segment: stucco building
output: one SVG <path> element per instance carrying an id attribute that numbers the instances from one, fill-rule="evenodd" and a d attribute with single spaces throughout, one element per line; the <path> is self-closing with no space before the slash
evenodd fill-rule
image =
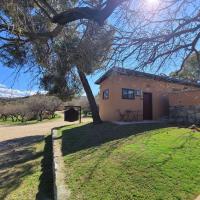
<path id="1" fill-rule="evenodd" d="M 102 120 L 107 121 L 115 121 L 122 120 L 126 121 L 141 120 L 157 120 L 169 117 L 169 94 L 175 92 L 179 94 L 180 91 L 194 91 L 200 90 L 200 84 L 190 82 L 190 81 L 171 78 L 167 76 L 160 76 L 151 74 L 128 69 L 122 68 L 118 68 L 114 67 L 108 71 L 101 77 L 95 83 L 100 85 L 100 94 L 99 109 Z M 192 97 L 190 98 L 187 97 L 186 103 L 191 104 L 187 101 L 190 101 Z M 198 98 L 195 102 L 199 102 Z M 173 96 L 171 99 L 175 98 Z"/>

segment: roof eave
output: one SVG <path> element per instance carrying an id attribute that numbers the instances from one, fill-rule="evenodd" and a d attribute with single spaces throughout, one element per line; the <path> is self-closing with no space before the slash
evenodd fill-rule
<path id="1" fill-rule="evenodd" d="M 200 88 L 200 84 L 196 83 L 189 82 L 185 80 L 181 80 L 175 79 L 168 77 L 163 77 L 158 75 L 148 74 L 150 73 L 145 73 L 141 72 L 128 69 L 126 69 L 126 71 L 130 70 L 130 72 L 134 73 L 135 76 L 141 76 L 156 80 L 156 79 L 159 80 L 166 82 L 169 82 L 177 84 L 186 85 L 195 87 Z M 99 85 L 112 74 L 113 71 L 118 73 L 119 74 L 125 74 L 127 75 L 124 71 L 124 73 L 122 71 L 118 71 L 118 68 L 113 68 L 109 70 L 96 81 L 96 82 L 94 83 Z"/>

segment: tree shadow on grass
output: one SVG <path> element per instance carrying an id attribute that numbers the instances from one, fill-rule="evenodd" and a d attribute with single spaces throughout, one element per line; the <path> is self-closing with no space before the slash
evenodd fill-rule
<path id="1" fill-rule="evenodd" d="M 42 170 L 42 174 L 40 177 L 40 182 L 37 195 L 36 196 L 36 200 L 52 200 L 53 198 L 53 177 L 52 160 L 52 142 L 51 137 L 50 135 L 45 138 L 45 144 L 43 158 L 41 162 Z"/>
<path id="2" fill-rule="evenodd" d="M 75 153 L 75 152 L 93 147 L 96 147 L 108 142 L 128 137 L 133 135 L 137 135 L 145 132 L 165 127 L 167 127 L 167 124 L 146 124 L 128 125 L 124 125 L 122 126 L 109 123 L 105 123 L 97 125 L 93 125 L 92 123 L 88 124 L 63 131 L 62 140 L 62 151 L 64 156 L 71 153 Z"/>
<path id="3" fill-rule="evenodd" d="M 36 144 L 42 141 L 45 138 L 42 136 L 28 136 L 30 137 L 26 137 L 0 142 L 0 199 L 4 199 L 13 191 L 18 188 L 26 176 L 30 175 L 35 172 L 34 171 L 35 165 L 34 161 L 42 156 L 42 152 L 41 151 L 37 152 L 34 146 Z"/>
<path id="4" fill-rule="evenodd" d="M 79 183 L 79 187 L 81 188 L 91 180 L 99 166 L 121 145 L 130 138 L 127 137 L 141 134 L 145 134 L 145 132 L 162 128 L 168 127 L 168 124 L 148 124 L 126 125 L 119 125 L 108 123 L 104 123 L 99 125 L 95 125 L 91 124 L 87 124 L 82 126 L 78 126 L 74 128 L 70 129 L 64 130 L 62 136 L 61 135 L 62 141 L 62 151 L 64 156 L 74 153 L 79 152 L 73 156 L 73 161 L 81 159 L 88 155 L 92 155 L 93 153 L 94 158 L 88 167 L 87 173 L 84 173 L 84 175 Z M 104 146 L 102 150 L 96 154 L 94 153 L 98 151 L 98 147 L 109 142 L 109 144 Z"/>
<path id="5" fill-rule="evenodd" d="M 66 156 L 65 162 L 66 166 L 67 182 L 72 189 L 73 187 L 72 194 L 75 200 L 79 194 L 83 194 L 83 199 L 87 199 L 89 197 L 94 186 L 104 189 L 105 194 L 110 193 L 111 197 L 116 191 L 113 187 L 117 186 L 118 182 L 120 186 L 119 180 L 124 180 L 127 185 L 134 184 L 144 185 L 146 181 L 150 184 L 149 188 L 154 187 L 154 180 L 157 180 L 158 186 L 165 187 L 165 179 L 167 187 L 174 187 L 175 189 L 170 192 L 167 189 L 162 191 L 170 193 L 169 196 L 176 198 L 175 194 L 177 191 L 177 197 L 183 195 L 191 195 L 189 192 L 180 190 L 180 188 L 176 187 L 177 182 L 190 186 L 190 182 L 185 177 L 189 177 L 194 184 L 199 180 L 191 176 L 188 169 L 188 163 L 183 163 L 187 152 L 187 158 L 196 159 L 198 154 L 194 154 L 194 150 L 199 143 L 199 138 L 194 136 L 194 133 L 190 130 L 181 132 L 176 135 L 176 129 L 169 134 L 169 138 L 173 133 L 175 134 L 174 138 L 167 140 L 168 130 L 157 130 L 161 128 L 170 127 L 166 124 L 151 124 L 129 125 L 122 126 L 106 123 L 103 124 L 99 125 L 88 124 L 69 129 L 63 131 L 62 138 L 62 147 L 63 155 Z M 130 139 L 130 144 L 134 143 L 133 137 L 129 138 L 129 136 L 139 135 L 137 134 L 144 134 L 139 142 L 139 147 L 138 152 L 135 153 L 135 149 L 126 151 L 122 151 L 122 154 L 115 150 L 125 143 L 128 144 Z M 165 134 L 161 143 L 161 150 L 159 146 L 160 140 L 156 141 L 152 135 L 162 134 L 163 132 Z M 135 183 L 130 182 L 132 179 L 128 177 L 137 178 Z M 169 170 L 172 170 L 174 175 L 173 180 L 171 175 Z M 121 196 L 123 191 L 130 192 L 128 190 L 118 191 Z M 151 131 L 156 130 L 149 134 L 145 134 L 146 131 Z M 117 195 L 113 195 L 113 199 L 117 199 Z M 141 189 L 141 193 L 144 193 L 145 189 Z M 185 176 L 184 171 L 188 172 L 187 176 Z M 143 149 L 143 145 L 149 147 Z M 183 180 L 179 180 L 183 174 Z M 165 148 L 165 138 L 167 143 Z M 111 172 L 111 176 L 109 176 L 108 172 Z M 195 194 L 196 190 L 191 191 Z M 98 189 L 96 193 L 98 198 Z M 193 142 L 197 142 L 195 146 Z M 112 174 L 112 166 L 114 170 Z M 148 196 L 148 192 L 144 195 Z M 182 167 L 180 162 L 183 162 Z M 130 193 L 134 191 L 131 189 Z M 112 184 L 110 180 L 113 180 Z M 115 180 L 117 183 L 115 186 Z M 101 186 L 105 184 L 107 186 Z M 159 178 L 154 178 L 158 176 Z M 136 181 L 141 179 L 141 181 Z"/>

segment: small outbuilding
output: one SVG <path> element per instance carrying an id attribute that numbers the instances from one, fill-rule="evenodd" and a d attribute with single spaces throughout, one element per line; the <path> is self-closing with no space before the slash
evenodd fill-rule
<path id="1" fill-rule="evenodd" d="M 100 85 L 100 94 L 99 109 L 102 120 L 107 121 L 127 121 L 150 120 L 155 120 L 168 119 L 172 105 L 170 105 L 171 100 L 173 102 L 175 101 L 171 99 L 176 99 L 176 95 L 186 91 L 190 97 L 182 103 L 189 106 L 190 102 L 192 102 L 198 107 L 200 95 L 197 91 L 200 90 L 200 84 L 191 82 L 187 80 L 181 80 L 173 78 L 166 76 L 161 76 L 128 69 L 115 67 L 108 71 L 101 77 L 95 83 Z M 197 94 L 198 97 L 194 97 L 193 94 Z M 180 97 L 181 100 L 184 97 Z"/>

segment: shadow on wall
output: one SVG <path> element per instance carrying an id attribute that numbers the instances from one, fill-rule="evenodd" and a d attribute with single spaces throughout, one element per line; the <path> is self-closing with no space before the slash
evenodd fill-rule
<path id="1" fill-rule="evenodd" d="M 83 126 L 73 128 L 73 129 L 66 130 L 63 132 L 62 141 L 62 147 L 63 155 L 65 155 L 93 147 L 96 147 L 110 141 L 116 140 L 128 137 L 132 135 L 136 135 L 148 131 L 157 129 L 162 128 L 168 126 L 165 124 L 148 124 L 134 125 L 130 125 L 122 126 L 109 123 L 105 123 L 97 125 L 93 125 L 91 122 L 91 124 L 87 124 Z"/>
<path id="2" fill-rule="evenodd" d="M 49 191 L 53 191 L 52 187 L 51 189 L 52 184 L 51 179 L 52 181 L 52 177 L 49 172 L 49 175 L 47 180 L 47 184 L 44 184 L 44 180 L 46 172 L 44 169 L 47 165 L 50 169 L 52 164 L 49 164 L 49 159 L 50 149 L 49 151 L 50 142 L 49 144 L 50 136 L 45 139 L 46 145 L 45 143 L 44 153 L 42 150 L 37 152 L 34 145 L 38 144 L 44 140 L 44 136 L 29 136 L 27 137 L 19 138 L 2 142 L 0 142 L 0 199 L 4 199 L 21 185 L 21 184 L 26 177 L 34 173 L 35 170 L 38 165 L 40 166 L 40 160 L 36 160 L 44 155 L 44 157 L 41 162 L 42 168 L 42 174 L 40 178 L 39 193 L 38 191 L 37 199 L 43 199 L 45 198 L 40 198 L 40 194 L 47 191 L 47 195 L 48 199 L 54 195 Z M 41 188 L 41 183 L 43 183 L 44 188 Z"/>

